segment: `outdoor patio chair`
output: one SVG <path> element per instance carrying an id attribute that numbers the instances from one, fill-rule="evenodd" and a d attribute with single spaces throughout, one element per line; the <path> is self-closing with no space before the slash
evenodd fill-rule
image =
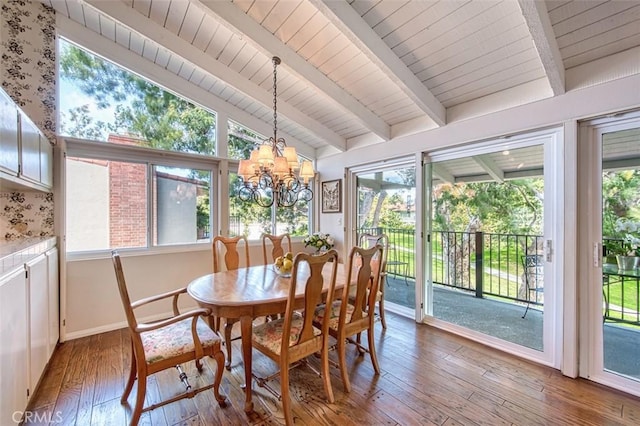
<path id="1" fill-rule="evenodd" d="M 524 313 L 522 317 L 524 320 L 532 303 L 538 303 L 539 294 L 543 293 L 544 287 L 544 273 L 543 269 L 544 263 L 544 256 L 536 253 L 535 255 L 529 255 L 521 256 L 521 260 L 523 265 L 526 290 L 526 295 L 527 305 Z M 533 292 L 533 302 L 531 298 Z"/>
<path id="2" fill-rule="evenodd" d="M 388 252 L 386 265 L 388 269 L 386 270 L 388 274 L 396 276 L 403 276 L 405 283 L 405 285 L 409 285 L 408 280 L 408 269 L 409 263 L 405 261 L 400 259 L 398 251 L 398 247 L 394 244 L 388 244 Z M 403 270 L 401 274 L 398 274 L 399 270 Z"/>

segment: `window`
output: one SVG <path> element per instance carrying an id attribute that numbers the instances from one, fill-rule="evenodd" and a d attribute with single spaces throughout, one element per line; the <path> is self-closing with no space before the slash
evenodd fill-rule
<path id="1" fill-rule="evenodd" d="M 163 155 L 156 150 L 134 150 L 129 146 L 114 146 L 107 150 L 100 150 L 90 143 L 78 141 L 66 141 L 69 154 L 66 159 L 66 239 L 68 252 L 75 252 L 124 248 L 143 248 L 183 244 L 208 243 L 212 232 L 211 190 L 217 166 L 209 160 L 204 159 L 184 158 L 184 154 Z"/>
<path id="2" fill-rule="evenodd" d="M 216 115 L 126 70 L 61 39 L 59 44 L 60 106 L 60 134 L 68 136 L 106 142 L 123 143 L 118 140 L 122 134 L 135 145 L 173 151 L 215 155 Z"/>
<path id="3" fill-rule="evenodd" d="M 217 193 L 216 181 L 219 159 L 215 158 L 216 115 L 124 69 L 60 38 L 59 74 L 60 78 L 60 134 L 73 137 L 67 140 L 66 177 L 66 238 L 68 252 L 76 252 L 125 248 L 145 248 L 205 242 L 218 233 Z M 259 239 L 262 233 L 279 233 L 288 232 L 292 235 L 307 235 L 310 227 L 310 204 L 300 201 L 295 207 L 286 209 L 265 208 L 237 199 L 238 177 L 230 172 L 230 189 L 229 218 L 231 235 L 246 235 L 252 239 Z M 234 160 L 247 157 L 266 137 L 229 119 L 227 123 L 229 159 Z"/>
<path id="4" fill-rule="evenodd" d="M 256 149 L 258 145 L 267 138 L 229 119 L 228 124 L 228 157 L 234 159 L 244 159 L 248 158 L 252 150 Z"/>
<path id="5" fill-rule="evenodd" d="M 261 207 L 252 202 L 243 202 L 237 197 L 241 181 L 236 173 L 230 172 L 229 176 L 230 212 L 230 232 L 231 236 L 244 235 L 253 240 L 259 239 L 263 233 L 273 233 L 277 234 L 288 233 L 293 236 L 305 236 L 309 234 L 311 214 L 311 203 L 304 201 L 299 201 L 292 207 L 283 208 L 271 207 Z M 228 140 L 229 150 L 229 156 L 234 159 L 240 159 L 249 158 L 251 152 L 259 146 L 266 138 L 243 126 L 230 120 L 228 124 L 229 132 Z"/>

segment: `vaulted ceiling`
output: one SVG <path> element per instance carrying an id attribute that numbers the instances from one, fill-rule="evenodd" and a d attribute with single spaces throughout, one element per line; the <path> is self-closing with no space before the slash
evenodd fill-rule
<path id="1" fill-rule="evenodd" d="M 347 150 L 352 146 L 387 141 L 395 137 L 446 125 L 452 122 L 525 104 L 640 72 L 640 2 L 636 0 L 555 0 L 551 1 L 507 0 L 238 0 L 40 0 L 56 9 L 59 32 L 79 44 L 91 39 L 89 48 L 105 56 L 112 51 L 126 52 L 132 60 L 126 65 L 146 70 L 143 74 L 168 87 L 170 79 L 196 97 L 198 102 L 214 110 L 224 107 L 231 117 L 249 117 L 272 123 L 272 55 L 283 59 L 278 69 L 278 130 L 313 148 L 318 156 Z"/>

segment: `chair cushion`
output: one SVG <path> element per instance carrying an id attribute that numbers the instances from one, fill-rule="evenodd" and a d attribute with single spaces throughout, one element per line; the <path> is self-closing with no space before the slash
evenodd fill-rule
<path id="1" fill-rule="evenodd" d="M 284 318 L 269 321 L 254 327 L 253 328 L 253 341 L 267 348 L 274 353 L 280 354 L 281 348 L 281 343 L 283 336 Z M 297 312 L 294 312 L 291 327 L 291 331 L 289 337 L 289 346 L 293 346 L 297 342 L 303 326 L 303 318 L 301 314 Z M 321 334 L 321 330 L 313 326 L 314 335 L 317 336 Z"/>
<path id="2" fill-rule="evenodd" d="M 338 329 L 339 316 L 342 300 L 337 300 L 332 303 L 332 307 L 329 321 L 329 328 L 334 330 Z M 316 309 L 314 313 L 314 322 L 315 322 L 321 325 L 325 317 L 325 305 L 319 305 Z M 351 304 L 347 304 L 346 314 L 346 318 L 345 323 L 350 323 L 352 315 L 356 308 Z"/>
<path id="3" fill-rule="evenodd" d="M 186 353 L 195 351 L 195 347 L 191 330 L 192 318 L 186 319 L 159 329 L 141 333 L 141 338 L 145 353 L 146 362 L 150 364 Z M 203 348 L 211 347 L 220 344 L 220 337 L 212 331 L 202 318 L 198 318 L 196 329 Z"/>

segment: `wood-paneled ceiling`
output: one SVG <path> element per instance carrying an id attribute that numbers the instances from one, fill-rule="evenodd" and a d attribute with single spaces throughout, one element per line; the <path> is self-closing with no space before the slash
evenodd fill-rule
<path id="1" fill-rule="evenodd" d="M 128 64 L 170 89 L 199 95 L 197 102 L 214 110 L 224 108 L 234 120 L 249 116 L 272 124 L 272 55 L 283 59 L 278 69 L 278 131 L 311 147 L 320 156 L 346 150 L 355 145 L 373 144 L 399 136 L 446 125 L 456 121 L 564 94 L 570 91 L 640 72 L 640 2 L 636 0 L 438 0 L 97 0 L 41 0 L 55 9 L 60 34 L 106 57 L 114 51 L 125 52 Z"/>

